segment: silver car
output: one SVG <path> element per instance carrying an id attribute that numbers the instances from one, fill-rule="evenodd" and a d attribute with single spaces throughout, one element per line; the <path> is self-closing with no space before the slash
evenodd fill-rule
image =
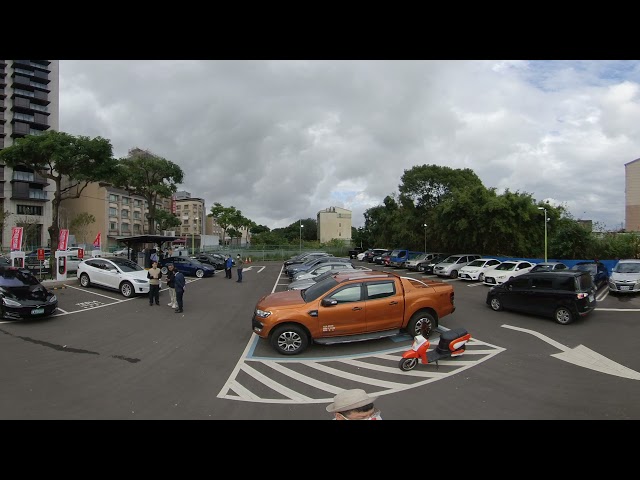
<path id="1" fill-rule="evenodd" d="M 635 293 L 640 292 L 640 259 L 620 259 L 612 270 L 608 282 L 609 293 Z"/>
<path id="2" fill-rule="evenodd" d="M 433 273 L 439 276 L 449 277 L 454 279 L 458 277 L 459 269 L 476 259 L 481 258 L 481 255 L 471 254 L 458 254 L 456 255 L 452 255 L 448 257 L 443 261 L 434 266 Z"/>

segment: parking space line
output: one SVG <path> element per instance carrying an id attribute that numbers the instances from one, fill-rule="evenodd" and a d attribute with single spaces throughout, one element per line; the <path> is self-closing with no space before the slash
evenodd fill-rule
<path id="1" fill-rule="evenodd" d="M 109 299 L 111 300 L 118 301 L 121 299 L 114 298 L 107 295 L 101 294 L 100 293 L 89 290 L 89 289 L 72 286 L 71 285 L 67 287 L 74 289 L 85 292 L 91 294 L 104 297 Z"/>

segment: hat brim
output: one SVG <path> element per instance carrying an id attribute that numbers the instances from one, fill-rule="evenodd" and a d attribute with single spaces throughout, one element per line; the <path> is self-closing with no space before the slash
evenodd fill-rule
<path id="1" fill-rule="evenodd" d="M 326 408 L 326 411 L 330 413 L 334 413 L 346 411 L 365 406 L 374 403 L 377 399 L 377 397 L 369 397 L 368 399 L 364 399 L 351 404 L 343 405 L 337 405 L 334 403 L 329 404 Z"/>

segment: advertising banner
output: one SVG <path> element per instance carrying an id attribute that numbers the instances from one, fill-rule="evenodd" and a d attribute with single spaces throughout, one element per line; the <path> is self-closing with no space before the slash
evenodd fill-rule
<path id="1" fill-rule="evenodd" d="M 12 229 L 11 250 L 21 250 L 23 231 L 23 227 L 12 227 Z"/>
<path id="2" fill-rule="evenodd" d="M 98 233 L 93 243 L 93 246 L 98 248 L 99 250 L 101 247 L 101 232 L 98 232 Z"/>
<path id="3" fill-rule="evenodd" d="M 69 231 L 68 229 L 61 229 L 59 235 L 58 251 L 59 250 L 67 250 L 68 239 Z"/>

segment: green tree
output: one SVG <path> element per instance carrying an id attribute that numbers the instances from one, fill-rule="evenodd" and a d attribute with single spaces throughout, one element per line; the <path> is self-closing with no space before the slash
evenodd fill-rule
<path id="1" fill-rule="evenodd" d="M 99 137 L 74 136 L 63 132 L 49 131 L 40 135 L 30 135 L 17 139 L 14 144 L 0 151 L 0 161 L 13 168 L 23 166 L 52 181 L 55 187 L 51 201 L 52 211 L 52 224 L 48 227 L 52 256 L 57 248 L 59 233 L 59 212 L 61 204 L 67 199 L 80 197 L 83 191 L 89 183 L 107 181 L 114 176 L 116 163 L 112 156 L 112 146 L 109 140 Z"/>
<path id="2" fill-rule="evenodd" d="M 118 161 L 118 167 L 112 183 L 116 186 L 124 189 L 131 195 L 139 195 L 146 199 L 148 206 L 148 229 L 150 234 L 155 234 L 158 215 L 157 203 L 160 198 L 170 198 L 177 189 L 177 184 L 182 183 L 184 176 L 182 169 L 176 164 L 152 153 L 135 147 L 129 151 L 128 157 L 123 158 Z"/>
<path id="3" fill-rule="evenodd" d="M 74 234 L 78 238 L 82 239 L 82 243 L 86 246 L 87 242 L 86 236 L 88 232 L 90 225 L 96 222 L 95 216 L 89 213 L 85 212 L 81 212 L 72 219 L 70 223 L 70 232 Z"/>
<path id="4" fill-rule="evenodd" d="M 225 243 L 227 235 L 227 229 L 238 221 L 238 210 L 234 206 L 224 207 L 220 202 L 215 202 L 213 206 L 211 207 L 210 212 L 207 216 L 212 217 L 223 230 L 222 244 Z"/>
<path id="5" fill-rule="evenodd" d="M 175 215 L 169 211 L 158 209 L 156 212 L 156 222 L 160 231 L 167 230 L 172 230 L 176 227 L 180 227 L 181 223 L 180 219 Z"/>

